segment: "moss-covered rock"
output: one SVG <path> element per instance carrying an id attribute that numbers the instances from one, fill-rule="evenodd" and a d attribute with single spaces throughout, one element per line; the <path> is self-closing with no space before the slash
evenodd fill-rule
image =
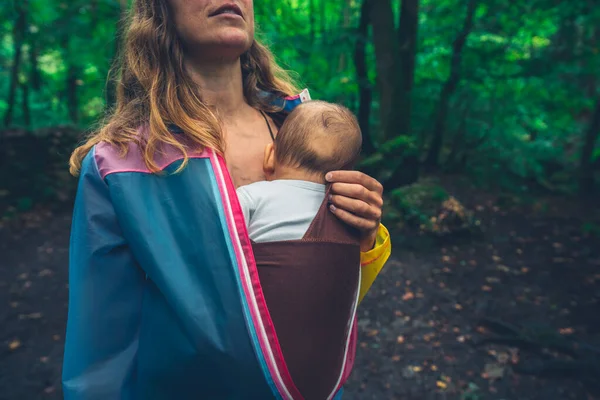
<path id="1" fill-rule="evenodd" d="M 458 233 L 473 232 L 480 230 L 480 223 L 474 216 L 472 212 L 462 205 L 458 199 L 449 195 L 447 191 L 434 180 L 429 179 L 420 181 L 410 185 L 393 190 L 387 202 L 386 217 L 393 225 L 402 229 L 417 230 L 423 234 L 430 234 L 436 236 L 445 236 Z"/>

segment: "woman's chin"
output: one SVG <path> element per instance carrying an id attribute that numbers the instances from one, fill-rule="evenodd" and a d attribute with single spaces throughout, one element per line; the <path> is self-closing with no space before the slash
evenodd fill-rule
<path id="1" fill-rule="evenodd" d="M 228 27 L 230 28 L 225 28 L 218 34 L 217 38 L 217 42 L 223 46 L 229 48 L 243 48 L 245 52 L 251 45 L 253 40 L 252 35 L 245 31 L 240 29 L 237 29 L 233 27 Z"/>

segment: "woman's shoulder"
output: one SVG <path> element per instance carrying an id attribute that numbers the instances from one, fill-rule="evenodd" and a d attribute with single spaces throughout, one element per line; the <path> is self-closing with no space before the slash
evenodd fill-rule
<path id="1" fill-rule="evenodd" d="M 115 142 L 101 141 L 94 146 L 87 157 L 93 157 L 93 160 L 97 166 L 98 171 L 102 179 L 111 174 L 120 173 L 140 173 L 151 174 L 154 172 L 147 166 L 144 148 L 144 142 L 148 135 L 145 127 L 138 128 L 138 136 L 132 140 L 124 142 Z M 159 170 L 163 170 L 173 163 L 185 158 L 183 152 L 175 146 L 164 143 L 162 143 L 155 148 L 153 160 Z M 208 157 L 207 151 L 203 151 L 187 150 L 187 156 L 197 158 L 204 157 Z"/>

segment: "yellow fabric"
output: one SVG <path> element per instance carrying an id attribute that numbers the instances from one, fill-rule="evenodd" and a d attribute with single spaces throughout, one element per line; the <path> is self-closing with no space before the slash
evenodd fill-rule
<path id="1" fill-rule="evenodd" d="M 383 224 L 380 224 L 377 235 L 376 243 L 373 249 L 367 252 L 361 253 L 361 278 L 359 298 L 359 303 L 360 303 L 368 291 L 382 269 L 391 254 L 391 242 L 388 230 Z"/>

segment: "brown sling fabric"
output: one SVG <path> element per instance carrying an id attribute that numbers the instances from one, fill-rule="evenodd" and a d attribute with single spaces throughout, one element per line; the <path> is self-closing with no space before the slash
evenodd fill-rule
<path id="1" fill-rule="evenodd" d="M 345 348 L 351 325 L 351 315 L 359 284 L 360 250 L 358 233 L 337 219 L 328 209 L 327 195 L 304 238 L 300 240 L 260 243 L 252 243 L 262 288 L 269 312 L 272 319 L 285 361 L 295 384 L 306 400 L 325 400 L 332 391 L 341 373 Z"/>

